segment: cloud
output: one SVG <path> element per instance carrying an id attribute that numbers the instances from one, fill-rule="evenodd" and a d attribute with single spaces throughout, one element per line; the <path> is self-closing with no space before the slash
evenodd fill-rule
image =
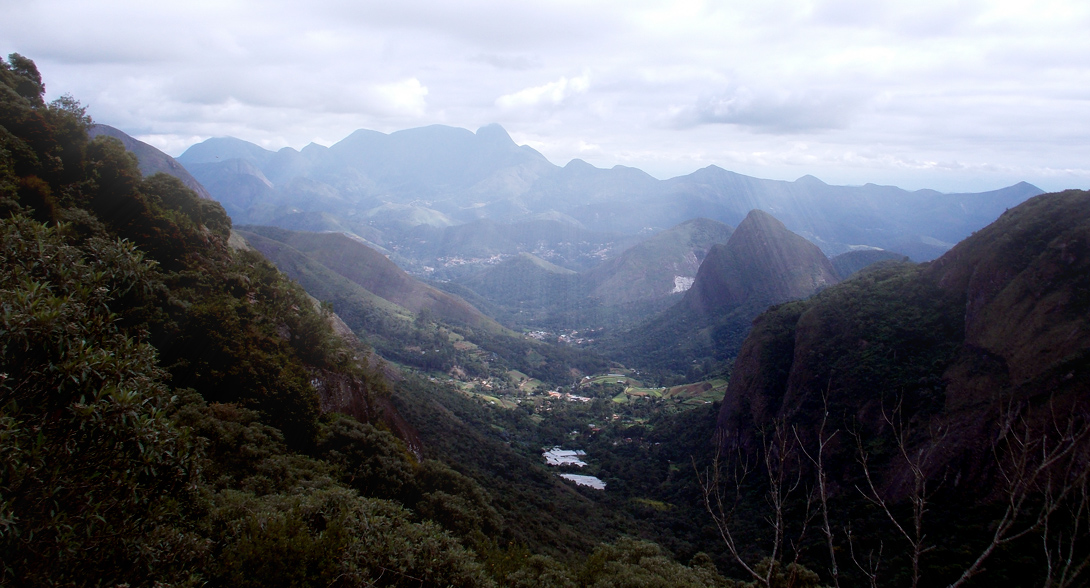
<path id="1" fill-rule="evenodd" d="M 481 54 L 473 58 L 477 61 L 488 64 L 499 69 L 522 71 L 533 69 L 541 67 L 541 58 L 522 55 L 490 54 Z"/>
<path id="2" fill-rule="evenodd" d="M 425 97 L 428 93 L 428 88 L 422 84 L 415 77 L 394 83 L 379 85 L 375 89 L 377 95 L 385 106 L 394 111 L 417 115 L 423 115 L 425 108 Z"/>
<path id="3" fill-rule="evenodd" d="M 973 0 L 919 0 L 913 3 L 857 0 L 769 0 L 749 3 L 684 0 L 666 3 L 643 0 L 527 0 L 523 2 L 416 0 L 409 2 L 318 0 L 303 4 L 289 0 L 210 2 L 107 0 L 8 1 L 0 31 L 0 47 L 36 60 L 52 98 L 68 91 L 89 106 L 93 117 L 178 152 L 188 138 L 231 135 L 272 148 L 338 141 L 360 127 L 386 132 L 438 123 L 473 129 L 497 121 L 559 163 L 578 156 L 605 168 L 621 162 L 662 176 L 688 172 L 712 163 L 743 173 L 792 179 L 808 173 L 832 181 L 923 184 L 925 178 L 939 178 L 938 190 L 967 174 L 994 185 L 1013 174 L 1045 188 L 1086 187 L 1090 157 L 1088 102 L 1090 3 L 1080 0 L 1003 1 Z M 810 147 L 796 152 L 795 141 Z"/>
<path id="4" fill-rule="evenodd" d="M 848 96 L 824 93 L 820 91 L 805 91 L 755 92 L 746 87 L 739 87 L 703 98 L 690 105 L 673 109 L 668 119 L 677 129 L 710 124 L 730 124 L 748 128 L 757 132 L 776 133 L 797 133 L 847 128 L 859 104 L 859 100 Z"/>
<path id="5" fill-rule="evenodd" d="M 495 104 L 503 109 L 511 109 L 544 106 L 558 106 L 574 95 L 586 93 L 590 86 L 590 74 L 586 72 L 581 76 L 572 78 L 562 77 L 555 81 L 538 86 L 527 88 L 514 93 L 503 95 L 496 99 Z"/>

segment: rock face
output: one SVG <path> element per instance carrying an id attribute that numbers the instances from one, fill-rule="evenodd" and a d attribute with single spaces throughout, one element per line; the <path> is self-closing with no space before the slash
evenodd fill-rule
<path id="1" fill-rule="evenodd" d="M 1086 359 L 1090 348 L 1090 194 L 1081 190 L 1035 198 L 1007 212 L 994 223 L 962 242 L 928 268 L 927 276 L 946 291 L 958 294 L 965 302 L 963 322 L 965 347 L 983 351 L 1004 367 L 999 370 L 1012 387 L 1021 388 L 1054 376 L 1069 381 L 1076 372 L 1085 372 L 1087 363 L 1077 363 Z M 959 402 L 972 386 L 973 377 L 957 377 L 950 380 L 951 400 Z"/>
<path id="2" fill-rule="evenodd" d="M 789 230 L 777 219 L 762 210 L 752 210 L 734 232 L 726 244 L 713 246 L 701 266 L 695 280 L 684 301 L 694 312 L 705 314 L 730 312 L 743 307 L 761 310 L 769 305 L 810 296 L 816 292 L 839 281 L 830 262 L 817 246 Z"/>
<path id="3" fill-rule="evenodd" d="M 883 412 L 898 407 L 914 448 L 934 442 L 926 431 L 947 431 L 928 473 L 965 481 L 985 478 L 1001 411 L 1021 410 L 1029 425 L 1090 403 L 1090 192 L 1072 191 L 1038 196 L 1009 211 L 931 264 L 887 263 L 866 270 L 806 301 L 784 304 L 760 315 L 739 353 L 719 417 L 719 440 L 728 446 L 755 449 L 760 429 L 780 420 L 797 426 L 805 440 L 827 410 L 833 428 L 876 439 L 890 433 Z M 907 473 L 893 464 L 884 481 L 895 492 L 908 486 Z M 840 458 L 851 460 L 850 446 Z"/>

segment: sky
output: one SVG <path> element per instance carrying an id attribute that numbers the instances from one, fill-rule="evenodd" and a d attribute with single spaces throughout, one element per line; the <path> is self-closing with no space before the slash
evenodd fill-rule
<path id="1" fill-rule="evenodd" d="M 67 93 L 82 101 L 95 121 L 114 126 L 177 157 L 191 144 L 216 136 L 233 136 L 271 149 L 335 143 L 359 128 L 388 132 L 439 123 L 474 130 L 489 123 L 501 123 L 517 143 L 531 146 L 560 166 L 577 157 L 600 167 L 633 166 L 665 179 L 712 165 L 756 177 L 791 180 L 809 174 L 833 184 L 876 183 L 953 192 L 991 190 L 1025 180 L 1047 190 L 1090 187 L 1090 3 L 1084 0 L 986 1 L 777 0 L 747 1 L 540 0 L 258 1 L 240 0 L 0 0 L 0 53 L 21 53 L 37 62 L 51 99 Z"/>

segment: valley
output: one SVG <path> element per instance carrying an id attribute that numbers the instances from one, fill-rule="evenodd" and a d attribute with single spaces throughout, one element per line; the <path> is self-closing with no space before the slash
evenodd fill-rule
<path id="1" fill-rule="evenodd" d="M 435 125 L 387 134 L 360 129 L 334 145 L 270 151 L 238 139 L 218 138 L 195 144 L 176 160 L 90 118 L 72 98 L 47 103 L 35 63 L 15 54 L 0 64 L 0 291 L 3 295 L 0 397 L 0 584 L 11 585 L 210 586 L 895 586 L 1086 585 L 1090 557 L 1090 192 L 1045 193 L 1025 182 L 986 193 L 952 194 L 878 186 L 833 186 L 807 175 L 793 182 L 761 180 L 713 167 L 662 181 L 634 168 L 599 169 L 577 159 L 558 167 L 496 125 L 470 130 Z"/>
<path id="2" fill-rule="evenodd" d="M 447 387 L 459 398 L 454 414 L 476 413 L 474 428 L 575 491 L 604 517 L 587 524 L 596 529 L 653 540 L 684 562 L 705 553 L 724 574 L 743 578 L 769 532 L 762 529 L 762 494 L 782 491 L 774 482 L 735 482 L 737 517 L 708 503 L 709 473 L 721 467 L 752 468 L 749 460 L 762 459 L 765 476 L 813 474 L 795 453 L 812 456 L 815 398 L 824 398 L 831 410 L 820 423 L 834 427 L 833 438 L 863 426 L 871 445 L 853 459 L 881 471 L 891 500 L 912 500 L 876 414 L 895 408 L 918 424 L 911 437 L 896 437 L 904 451 L 928 451 L 922 423 L 968 430 L 958 419 L 995 422 L 985 405 L 949 411 L 959 373 L 973 347 L 958 347 L 956 312 L 947 295 L 926 285 L 903 285 L 897 296 L 928 300 L 907 316 L 885 290 L 862 295 L 884 313 L 856 318 L 878 332 L 856 336 L 879 356 L 847 349 L 821 351 L 854 331 L 848 327 L 824 327 L 818 336 L 802 326 L 837 296 L 956 261 L 960 236 L 984 230 L 983 217 L 940 214 L 945 240 L 912 232 L 903 208 L 887 212 L 901 223 L 897 234 L 840 232 L 830 223 L 818 232 L 789 209 L 771 204 L 751 180 L 748 197 L 776 213 L 756 207 L 740 217 L 720 210 L 718 218 L 677 218 L 674 226 L 642 226 L 615 217 L 632 206 L 614 203 L 610 222 L 591 221 L 579 208 L 534 208 L 528 195 L 517 196 L 518 210 L 502 200 L 472 206 L 477 218 L 458 217 L 458 188 L 441 199 L 411 205 L 443 208 L 443 219 L 385 201 L 360 233 L 349 223 L 324 230 L 351 236 L 361 246 L 382 249 L 408 276 L 464 302 L 501 327 L 477 320 L 476 327 L 439 310 L 414 315 L 414 336 L 387 335 L 370 323 L 347 321 L 355 333 L 400 369 Z M 621 173 L 573 165 L 580 173 L 561 181 L 563 171 L 536 168 L 542 185 L 563 181 L 571 191 L 606 190 L 585 198 L 604 206 Z M 973 215 L 1010 197 L 1012 206 L 1035 195 L 1031 187 L 1013 187 L 1001 195 L 943 195 Z M 986 495 L 943 488 L 932 507 L 938 512 L 964 507 L 969 495 L 983 501 L 968 518 L 995 517 Z M 850 449 L 842 446 L 827 456 L 837 484 L 860 486 Z M 951 457 L 926 462 L 932 472 L 955 470 L 974 480 L 994 475 L 994 470 Z M 795 188 L 811 190 L 806 222 L 822 218 L 822 196 L 838 189 L 804 177 Z M 827 517 L 844 515 L 867 501 L 843 491 L 821 501 Z M 1025 401 L 1080 405 L 1065 385 L 1051 385 Z M 882 527 L 880 510 L 854 520 L 882 541 L 896 542 L 895 526 Z M 972 528 L 938 519 L 933 528 L 976 547 L 981 541 Z M 987 435 L 944 439 L 943 452 L 972 453 Z M 795 437 L 772 462 L 769 438 L 789 425 Z M 796 556 L 827 574 L 814 539 L 808 548 L 794 547 Z M 676 192 L 657 193 L 648 179 L 623 171 L 650 191 L 637 198 L 682 199 Z M 796 495 L 797 485 L 783 496 L 795 508 L 813 508 L 815 495 Z M 722 535 L 725 527 L 744 537 L 746 555 Z M 851 534 L 838 539 L 829 526 L 828 544 L 853 549 Z M 460 463 L 464 471 L 490 471 L 489 465 L 469 459 Z M 824 360 L 784 375 L 816 352 Z M 910 207 L 907 200 L 931 196 L 902 194 L 887 201 Z M 1085 219 L 1088 203 L 1081 199 L 1070 214 Z M 894 556 L 888 564 L 899 570 L 916 564 Z M 1071 488 L 1086 487 L 1086 475 L 1074 472 Z M 297 240 L 312 238 L 288 217 Z M 732 203 L 744 197 L 728 190 L 717 198 Z M 1005 554 L 1027 549 L 1003 540 Z M 878 400 L 861 400 L 869 389 L 881 390 Z M 843 581 L 860 582 L 858 574 L 844 569 Z M 1003 564 L 993 563 L 1001 576 L 1016 573 Z M 944 577 L 934 559 L 926 574 Z M 720 451 L 737 452 L 740 463 L 721 456 Z M 772 558 L 786 548 L 773 542 Z M 808 523 L 785 521 L 783 530 Z M 334 301 L 334 312 L 353 314 Z M 954 252 L 927 264 L 951 246 Z M 853 310 L 855 302 L 834 305 Z M 880 359 L 890 352 L 897 362 Z"/>
<path id="3" fill-rule="evenodd" d="M 987 195 L 943 195 L 944 203 L 958 202 L 960 213 L 935 213 L 927 193 L 883 193 L 894 207 L 878 216 L 897 219 L 897 228 L 855 232 L 830 220 L 843 213 L 862 223 L 882 224 L 834 209 L 844 194 L 866 199 L 858 189 L 836 188 L 806 177 L 792 185 L 794 203 L 805 202 L 806 216 L 785 206 L 761 180 L 714 181 L 720 194 L 700 196 L 720 204 L 694 208 L 711 217 L 681 218 L 660 213 L 655 220 L 674 219 L 674 226 L 643 225 L 620 216 L 662 202 L 683 203 L 686 197 L 678 186 L 719 172 L 707 169 L 667 189 L 632 170 L 599 170 L 575 163 L 556 171 L 531 158 L 537 178 L 520 196 L 468 191 L 491 203 L 467 205 L 460 192 L 472 182 L 420 189 L 446 191 L 442 198 L 404 205 L 363 199 L 350 206 L 368 218 L 365 228 L 345 222 L 321 229 L 351 236 L 359 246 L 384 251 L 408 276 L 465 302 L 502 328 L 437 311 L 410 315 L 415 335 L 387 335 L 372 323 L 347 321 L 358 336 L 399 368 L 448 387 L 477 412 L 477 429 L 530 463 L 541 464 L 616 522 L 592 524 L 656 541 L 684 562 L 704 552 L 725 573 L 745 577 L 745 557 L 722 538 L 722 525 L 734 525 L 748 543 L 769 539 L 760 526 L 761 493 L 778 489 L 759 482 L 736 486 L 740 522 L 706 504 L 708 468 L 735 467 L 717 451 L 741 451 L 743 462 L 769 456 L 768 436 L 793 422 L 793 451 L 805 453 L 813 435 L 815 397 L 826 397 L 836 435 L 862 425 L 879 448 L 864 456 L 883 470 L 896 497 L 898 466 L 875 419 L 875 403 L 898 407 L 922 422 L 952 423 L 961 417 L 940 408 L 958 386 L 957 368 L 956 313 L 937 290 L 918 295 L 929 301 L 907 320 L 885 293 L 863 295 L 890 315 L 858 318 L 896 333 L 861 335 L 862 345 L 893 345 L 894 368 L 866 353 L 856 359 L 821 361 L 783 380 L 792 350 L 827 347 L 853 330 L 839 326 L 814 336 L 800 326 L 828 300 L 905 271 L 909 275 L 950 261 L 927 262 L 988 223 L 983 211 L 1005 202 L 1013 206 L 1037 193 L 1024 185 Z M 847 447 L 828 456 L 840 484 L 861 484 Z M 586 199 L 586 208 L 555 207 L 565 200 L 534 199 L 535 190 L 555 190 L 556 183 Z M 841 492 L 821 505 L 833 513 L 858 508 L 860 498 Z M 885 541 L 896 541 L 874 512 L 856 521 Z M 291 213 L 267 222 L 293 226 L 298 242 L 318 226 L 299 224 Z M 939 522 L 941 531 L 975 545 L 973 530 Z M 969 477 L 990 475 L 950 458 L 941 466 Z M 799 336 L 818 337 L 791 343 L 780 314 L 799 320 Z M 969 451 L 979 439 L 946 440 L 945 452 Z M 912 227 L 908 208 L 930 209 L 928 222 Z M 795 392 L 791 386 L 821 379 L 827 389 Z M 937 512 L 965 499 L 948 488 Z M 855 409 L 841 399 L 840 386 L 854 386 Z M 497 129 L 489 129 L 490 148 L 507 149 Z M 868 387 L 882 390 L 880 400 L 858 401 Z M 727 212 L 740 200 L 755 204 L 747 213 Z M 640 204 L 621 203 L 613 191 L 620 187 Z M 847 351 L 825 351 L 818 357 L 856 357 Z M 972 510 L 974 518 L 994 516 L 986 506 Z M 1052 402 L 1063 395 L 1064 386 L 1049 386 Z M 764 462 L 766 476 L 788 466 Z M 811 497 L 794 497 L 796 509 L 811 504 Z M 354 313 L 334 300 L 333 309 L 342 316 Z M 801 462 L 790 466 L 800 478 L 808 470 Z M 474 137 L 462 132 L 459 140 L 473 144 Z M 418 133 L 453 133 L 435 127 Z M 1084 201 L 1075 216 L 1089 212 Z M 821 561 L 813 551 L 803 560 Z"/>

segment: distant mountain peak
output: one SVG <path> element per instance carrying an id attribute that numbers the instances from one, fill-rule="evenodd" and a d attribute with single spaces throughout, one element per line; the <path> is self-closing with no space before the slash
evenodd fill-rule
<path id="1" fill-rule="evenodd" d="M 839 281 L 836 272 L 828 259 L 817 246 L 787 229 L 783 223 L 765 211 L 753 209 L 737 227 L 726 244 L 712 247 L 697 273 L 696 280 L 686 296 L 689 307 L 698 312 L 726 312 L 749 307 L 758 312 L 768 305 L 809 296 L 821 289 Z"/>
<path id="2" fill-rule="evenodd" d="M 742 231 L 744 226 L 746 230 L 759 230 L 761 229 L 779 231 L 787 231 L 786 225 L 766 211 L 759 209 L 754 209 L 749 212 L 744 220 L 738 226 L 737 230 Z"/>
<path id="3" fill-rule="evenodd" d="M 829 185 L 820 179 L 812 175 L 808 174 L 796 179 L 795 183 L 807 185 L 813 185 L 824 186 Z"/>
<path id="4" fill-rule="evenodd" d="M 179 162 L 187 166 L 203 163 L 216 163 L 232 159 L 243 159 L 260 168 L 270 159 L 274 156 L 274 152 L 265 149 L 253 143 L 230 136 L 214 137 L 190 147 L 177 158 Z"/>
<path id="5" fill-rule="evenodd" d="M 575 170 L 584 169 L 588 170 L 595 169 L 599 169 L 584 160 L 578 158 L 574 158 L 567 163 L 564 167 L 564 169 Z"/>
<path id="6" fill-rule="evenodd" d="M 1025 181 L 1021 181 L 1016 184 L 1008 188 L 1016 188 L 1022 190 L 1031 190 L 1040 192 L 1044 192 L 1040 188 L 1036 186 Z"/>
<path id="7" fill-rule="evenodd" d="M 477 138 L 490 142 L 495 142 L 514 145 L 515 144 L 506 130 L 499 123 L 492 123 L 481 127 L 476 132 Z"/>

